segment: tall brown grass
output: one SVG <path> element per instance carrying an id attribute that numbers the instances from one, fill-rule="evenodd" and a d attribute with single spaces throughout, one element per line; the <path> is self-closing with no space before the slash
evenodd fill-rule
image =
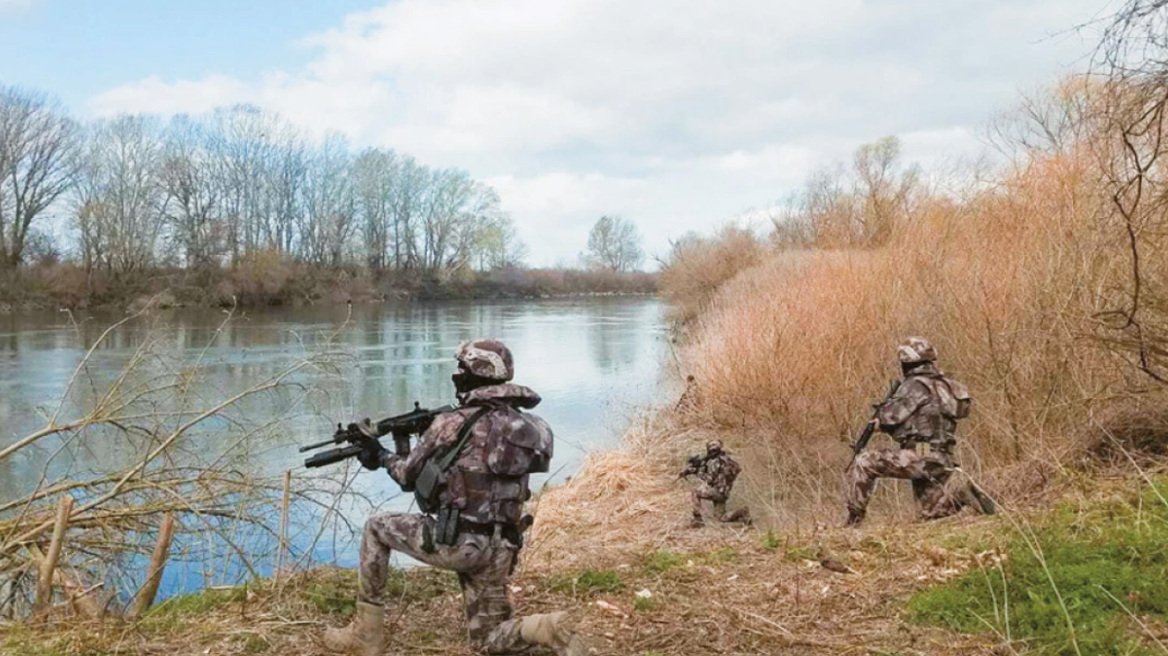
<path id="1" fill-rule="evenodd" d="M 1052 153 L 1034 152 L 1019 166 L 971 187 L 963 197 L 929 194 L 899 223 L 886 244 L 878 248 L 775 250 L 719 287 L 712 296 L 697 280 L 723 276 L 724 264 L 691 257 L 661 275 L 665 293 L 687 307 L 706 307 L 682 349 L 683 373 L 695 375 L 698 391 L 687 415 L 690 424 L 713 423 L 744 454 L 753 497 L 771 508 L 776 522 L 841 510 L 839 475 L 850 456 L 848 445 L 898 370 L 894 346 L 907 335 L 927 336 L 937 345 L 942 369 L 971 386 L 976 412 L 959 430 L 960 461 L 1009 502 L 1034 493 L 1092 444 L 1105 426 L 1139 417 L 1146 434 L 1165 435 L 1162 387 L 1133 365 L 1133 352 L 1113 320 L 1116 309 L 1128 302 L 1133 282 L 1129 238 L 1116 224 L 1095 148 L 1081 144 Z M 1161 233 L 1149 227 L 1140 233 L 1143 285 L 1163 290 L 1168 264 Z"/>
<path id="2" fill-rule="evenodd" d="M 661 273 L 660 287 L 663 294 L 670 303 L 676 319 L 684 323 L 696 318 L 707 306 L 721 286 L 742 271 L 757 265 L 762 261 L 765 251 L 764 241 L 750 228 L 728 223 L 714 237 L 704 237 L 692 232 L 673 242 Z"/>

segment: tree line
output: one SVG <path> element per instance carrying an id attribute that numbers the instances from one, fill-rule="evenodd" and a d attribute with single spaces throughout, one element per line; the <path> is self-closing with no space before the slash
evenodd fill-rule
<path id="1" fill-rule="evenodd" d="M 72 253 L 88 271 L 130 275 L 161 266 L 195 268 L 233 264 L 262 251 L 325 267 L 364 266 L 375 272 L 403 272 L 435 277 L 458 269 L 491 270 L 522 265 L 527 251 L 494 189 L 459 169 L 427 167 L 408 155 L 375 147 L 355 152 L 339 134 L 314 140 L 278 115 L 247 104 L 196 117 L 181 114 L 165 122 L 152 116 L 124 115 L 83 124 L 68 116 L 59 102 L 41 93 L 0 85 L 0 267 L 7 269 Z M 62 216 L 68 229 L 54 237 L 49 221 Z"/>

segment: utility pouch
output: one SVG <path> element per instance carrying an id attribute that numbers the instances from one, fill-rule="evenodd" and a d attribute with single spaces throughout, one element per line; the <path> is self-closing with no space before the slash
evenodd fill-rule
<path id="1" fill-rule="evenodd" d="M 459 509 L 455 508 L 442 508 L 438 513 L 435 525 L 435 544 L 445 546 L 452 546 L 456 544 L 458 536 L 458 525 L 460 513 Z"/>
<path id="2" fill-rule="evenodd" d="M 438 492 L 443 476 L 443 471 L 440 464 L 432 459 L 425 463 L 422 470 L 414 483 L 415 496 L 420 508 L 425 512 L 430 512 L 437 500 Z"/>
<path id="3" fill-rule="evenodd" d="M 422 529 L 422 551 L 428 554 L 431 554 L 435 552 L 434 535 L 434 531 L 429 523 L 424 523 Z"/>
<path id="4" fill-rule="evenodd" d="M 463 423 L 459 430 L 456 443 L 442 458 L 432 458 L 426 461 L 413 486 L 417 503 L 422 511 L 428 513 L 433 512 L 438 502 L 438 497 L 447 471 L 455 461 L 467 442 L 474 424 L 492 408 L 482 407 Z"/>

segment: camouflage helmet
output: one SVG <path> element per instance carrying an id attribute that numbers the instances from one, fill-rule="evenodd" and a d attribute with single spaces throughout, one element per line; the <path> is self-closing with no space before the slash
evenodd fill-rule
<path id="1" fill-rule="evenodd" d="M 510 381 L 514 376 L 513 358 L 511 352 L 501 341 L 494 339 L 477 339 L 464 342 L 458 347 L 455 353 L 455 359 L 464 368 L 472 374 L 480 378 L 500 382 Z"/>
<path id="2" fill-rule="evenodd" d="M 919 337 L 910 337 L 898 347 L 897 351 L 900 362 L 904 364 L 911 364 L 923 362 L 931 362 L 937 360 L 937 354 L 935 349 L 927 339 Z"/>

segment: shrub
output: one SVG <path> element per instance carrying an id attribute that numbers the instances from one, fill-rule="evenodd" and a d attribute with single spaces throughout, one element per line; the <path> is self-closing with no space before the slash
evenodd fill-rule
<path id="1" fill-rule="evenodd" d="M 1043 653 L 1070 654 L 1118 654 L 1153 653 L 1138 649 L 1138 623 L 1128 621 L 1130 616 L 1168 620 L 1168 503 L 1162 502 L 1168 486 L 1162 483 L 1158 493 L 1150 490 L 1126 503 L 1098 505 L 1085 511 L 1064 506 L 1032 534 L 1018 537 L 1010 546 L 1004 566 L 972 570 L 956 580 L 917 594 L 910 600 L 909 610 L 915 621 L 973 633 L 990 630 L 1038 645 Z"/>
<path id="2" fill-rule="evenodd" d="M 762 260 L 766 250 L 762 240 L 752 230 L 729 223 L 714 236 L 707 238 L 691 233 L 674 242 L 662 271 L 660 284 L 664 297 L 671 302 L 676 318 L 683 322 L 691 321 L 699 315 L 722 286 L 741 272 L 754 266 Z"/>

